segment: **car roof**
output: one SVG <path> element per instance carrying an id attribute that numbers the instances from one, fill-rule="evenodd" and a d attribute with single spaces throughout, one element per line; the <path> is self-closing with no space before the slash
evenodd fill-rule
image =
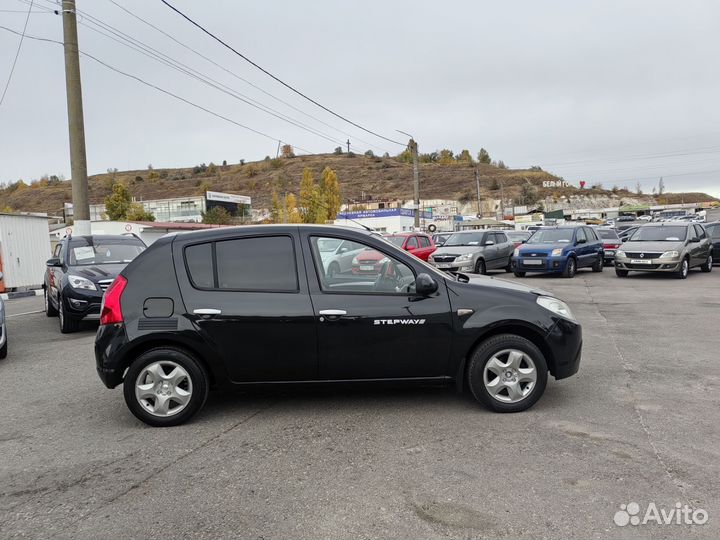
<path id="1" fill-rule="evenodd" d="M 120 235 L 98 234 L 92 234 L 90 235 L 73 235 L 67 237 L 69 241 L 80 239 L 84 240 L 88 243 L 100 241 L 105 240 L 115 240 L 120 239 L 141 242 L 143 241 L 135 235 L 127 234 Z"/>
<path id="2" fill-rule="evenodd" d="M 180 232 L 172 235 L 176 238 L 191 239 L 200 239 L 226 236 L 230 233 L 237 232 L 250 234 L 257 233 L 265 233 L 294 232 L 300 230 L 308 230 L 320 234 L 337 234 L 338 232 L 353 233 L 363 236 L 380 236 L 379 231 L 369 230 L 353 226 L 342 225 L 307 224 L 267 224 L 263 225 L 250 225 L 197 230 Z"/>

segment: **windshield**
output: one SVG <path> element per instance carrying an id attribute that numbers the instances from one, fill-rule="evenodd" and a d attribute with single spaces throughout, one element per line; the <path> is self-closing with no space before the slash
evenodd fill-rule
<path id="1" fill-rule="evenodd" d="M 99 265 L 117 263 L 129 263 L 138 255 L 145 250 L 145 246 L 139 243 L 107 240 L 95 241 L 92 245 L 84 244 L 71 244 L 69 261 L 69 265 L 74 266 L 84 266 Z"/>
<path id="2" fill-rule="evenodd" d="M 405 238 L 404 236 L 389 236 L 385 237 L 385 239 L 394 245 L 400 247 L 403 245 Z"/>
<path id="3" fill-rule="evenodd" d="M 470 232 L 466 233 L 456 233 L 451 235 L 444 244 L 443 247 L 460 246 L 474 246 L 481 245 L 484 234 L 484 232 Z"/>
<path id="4" fill-rule="evenodd" d="M 606 229 L 596 229 L 597 234 L 599 235 L 601 239 L 618 239 L 618 236 L 616 232 L 612 230 Z"/>
<path id="5" fill-rule="evenodd" d="M 542 229 L 536 231 L 528 241 L 529 244 L 546 243 L 569 243 L 572 241 L 574 229 Z"/>
<path id="6" fill-rule="evenodd" d="M 506 231 L 505 233 L 510 240 L 513 241 L 519 241 L 527 239 L 531 236 L 531 233 L 527 232 L 517 231 Z"/>
<path id="7" fill-rule="evenodd" d="M 662 226 L 656 227 L 650 226 L 646 226 L 639 229 L 633 234 L 631 239 L 633 242 L 638 241 L 685 241 L 687 234 L 687 226 Z"/>

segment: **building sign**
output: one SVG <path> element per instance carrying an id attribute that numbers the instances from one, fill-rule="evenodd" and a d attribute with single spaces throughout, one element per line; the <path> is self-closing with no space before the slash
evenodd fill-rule
<path id="1" fill-rule="evenodd" d="M 358 219 L 379 218 L 399 216 L 414 217 L 414 210 L 407 208 L 390 208 L 388 209 L 380 209 L 344 212 L 338 213 L 336 219 Z M 432 211 L 421 211 L 419 216 L 423 219 L 432 219 Z"/>
<path id="2" fill-rule="evenodd" d="M 543 188 L 548 188 L 569 187 L 571 185 L 567 182 L 562 180 L 559 180 L 555 181 L 543 181 Z"/>
<path id="3" fill-rule="evenodd" d="M 224 202 L 228 203 L 250 205 L 251 203 L 251 197 L 233 194 L 223 193 L 219 192 L 207 191 L 206 194 L 206 200 L 209 201 Z"/>

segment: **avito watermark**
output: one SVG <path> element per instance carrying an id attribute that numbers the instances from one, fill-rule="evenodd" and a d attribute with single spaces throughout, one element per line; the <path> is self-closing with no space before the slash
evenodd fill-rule
<path id="1" fill-rule="evenodd" d="M 709 517 L 707 511 L 700 509 L 694 509 L 686 504 L 684 505 L 677 501 L 674 506 L 669 509 L 659 507 L 653 502 L 649 503 L 644 512 L 641 512 L 640 504 L 635 502 L 620 505 L 620 510 L 616 512 L 613 519 L 615 524 L 622 527 L 628 525 L 636 526 L 651 523 L 659 525 L 702 525 L 706 523 Z"/>

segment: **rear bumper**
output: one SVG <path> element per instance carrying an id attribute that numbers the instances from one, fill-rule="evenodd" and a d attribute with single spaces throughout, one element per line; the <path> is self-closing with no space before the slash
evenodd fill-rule
<path id="1" fill-rule="evenodd" d="M 109 388 L 113 388 L 122 383 L 125 367 L 120 361 L 123 357 L 122 350 L 128 343 L 127 333 L 123 324 L 101 325 L 96 333 L 95 348 L 96 368 L 98 375 L 105 386 Z"/>

